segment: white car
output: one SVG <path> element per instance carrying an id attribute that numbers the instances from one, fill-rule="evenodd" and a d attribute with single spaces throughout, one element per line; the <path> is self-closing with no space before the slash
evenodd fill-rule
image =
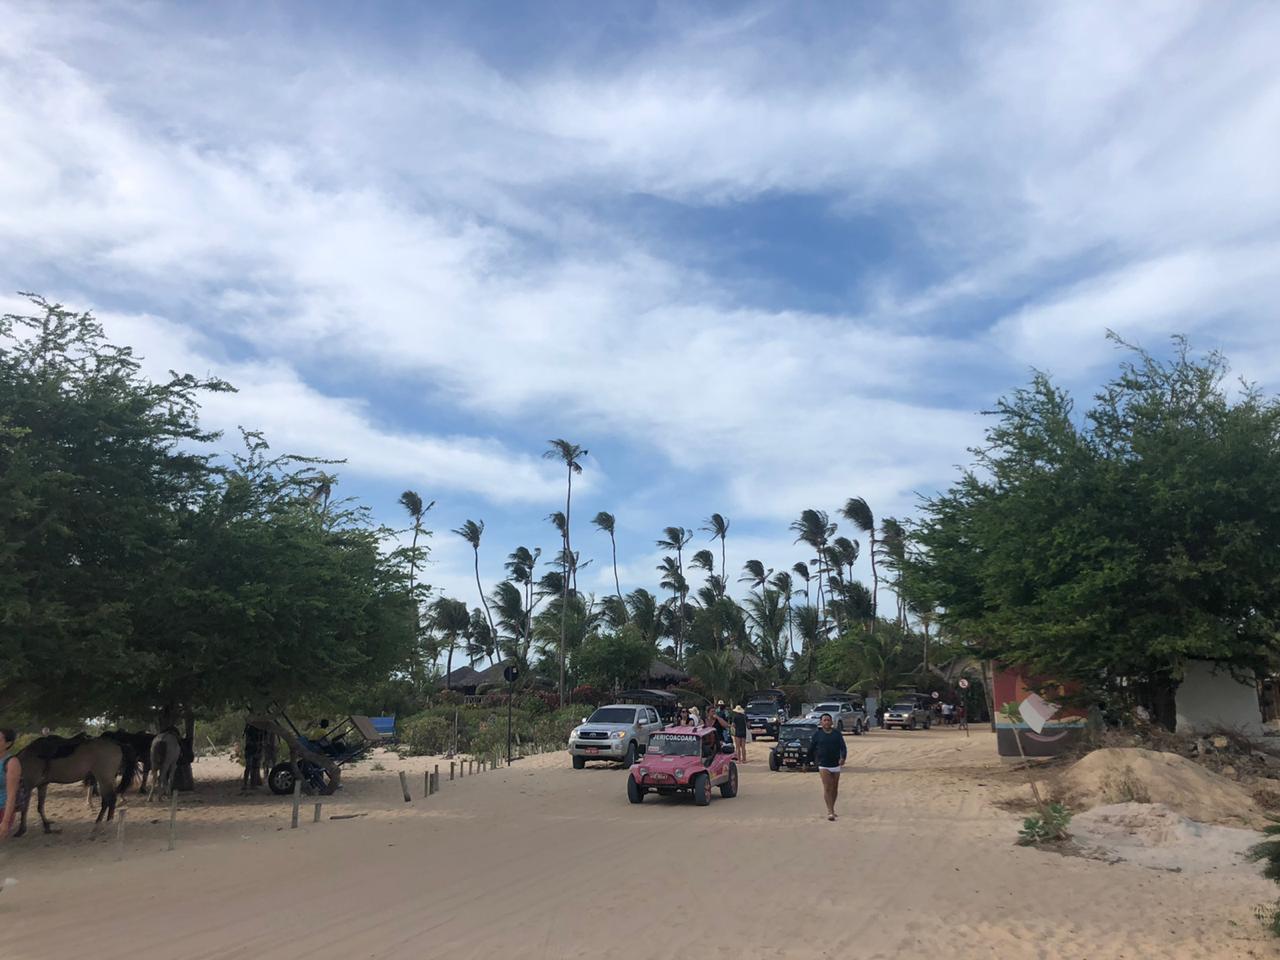
<path id="1" fill-rule="evenodd" d="M 850 732 L 854 735 L 860 735 L 868 729 L 867 716 L 861 704 L 855 701 L 835 701 L 818 704 L 805 715 L 810 719 L 820 719 L 822 714 L 827 713 L 831 715 L 834 727 L 841 732 Z"/>

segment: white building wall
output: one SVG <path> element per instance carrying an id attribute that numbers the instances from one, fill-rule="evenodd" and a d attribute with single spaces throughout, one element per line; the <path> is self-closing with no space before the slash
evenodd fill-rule
<path id="1" fill-rule="evenodd" d="M 1210 661 L 1190 661 L 1186 666 L 1184 677 L 1175 694 L 1177 733 L 1198 733 L 1217 728 L 1237 729 L 1256 735 L 1262 731 L 1262 717 L 1256 685 L 1252 680 L 1243 683 L 1234 678 L 1229 670 Z"/>

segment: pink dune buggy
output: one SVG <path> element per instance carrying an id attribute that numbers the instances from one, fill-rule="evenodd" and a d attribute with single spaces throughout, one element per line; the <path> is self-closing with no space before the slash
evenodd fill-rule
<path id="1" fill-rule="evenodd" d="M 691 792 L 697 805 L 710 804 L 712 788 L 718 786 L 724 799 L 735 797 L 738 789 L 738 770 L 732 758 L 734 750 L 732 744 L 725 744 L 715 729 L 703 726 L 676 726 L 651 735 L 645 755 L 630 768 L 627 784 L 628 799 L 633 803 L 641 803 L 648 792 L 655 792 L 661 796 L 669 796 L 681 792 Z"/>

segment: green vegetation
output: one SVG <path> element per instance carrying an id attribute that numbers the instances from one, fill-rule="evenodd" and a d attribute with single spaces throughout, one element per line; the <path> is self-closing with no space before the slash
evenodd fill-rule
<path id="1" fill-rule="evenodd" d="M 1061 803 L 1050 803 L 1045 809 L 1043 815 L 1031 816 L 1024 818 L 1022 827 L 1019 832 L 1018 841 L 1020 845 L 1029 846 L 1064 840 L 1068 837 L 1068 828 L 1072 815 Z"/>

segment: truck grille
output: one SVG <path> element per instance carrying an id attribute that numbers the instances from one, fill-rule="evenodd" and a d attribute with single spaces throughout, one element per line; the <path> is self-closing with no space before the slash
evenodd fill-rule
<path id="1" fill-rule="evenodd" d="M 580 740 L 605 740 L 609 738 L 607 732 L 599 731 L 584 731 L 578 734 Z"/>

